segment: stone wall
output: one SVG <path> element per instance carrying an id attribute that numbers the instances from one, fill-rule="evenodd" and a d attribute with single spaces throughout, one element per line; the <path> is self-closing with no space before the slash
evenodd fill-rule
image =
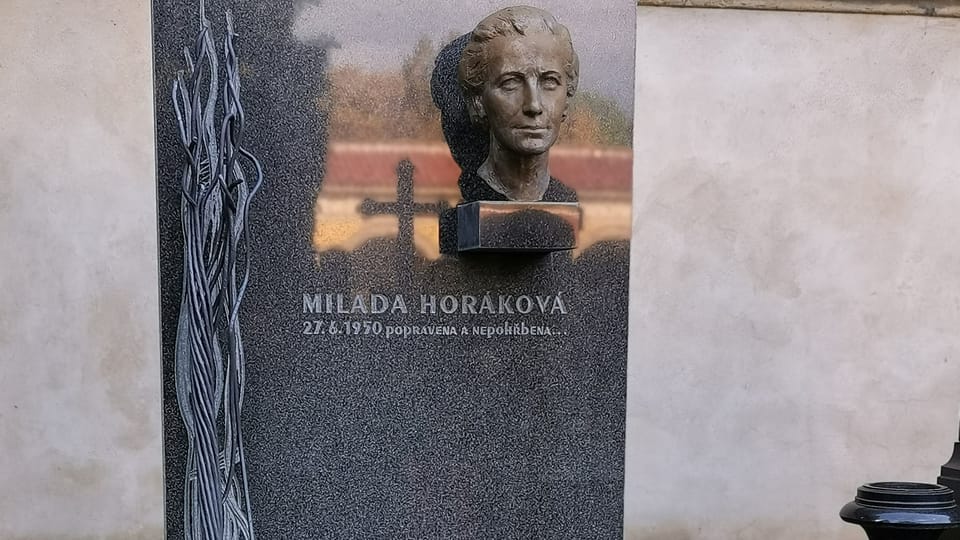
<path id="1" fill-rule="evenodd" d="M 860 483 L 885 479 L 934 481 L 956 438 L 960 372 L 960 247 L 955 238 L 960 225 L 960 164 L 956 151 L 960 135 L 960 20 L 940 18 L 641 7 L 638 16 L 635 176 L 625 537 L 634 540 L 738 539 L 860 539 L 863 532 L 840 521 L 836 514 Z"/>
<path id="2" fill-rule="evenodd" d="M 155 182 L 149 2 L 139 0 L 4 0 L 0 5 L 0 292 L 0 486 L 0 538 L 7 540 L 109 539 L 129 540 L 162 538 L 163 510 Z"/>

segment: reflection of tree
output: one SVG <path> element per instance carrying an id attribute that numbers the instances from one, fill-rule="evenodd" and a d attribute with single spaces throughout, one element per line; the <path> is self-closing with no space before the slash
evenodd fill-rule
<path id="1" fill-rule="evenodd" d="M 630 146 L 632 139 L 632 130 L 630 121 L 616 102 L 595 92 L 580 91 L 573 99 L 570 105 L 569 116 L 562 129 L 559 144 L 566 144 L 582 146 Z"/>
<path id="2" fill-rule="evenodd" d="M 331 88 L 330 105 L 332 139 L 342 141 L 392 141 L 396 140 L 441 141 L 439 113 L 433 105 L 430 95 L 429 80 L 436 53 L 432 43 L 424 37 L 417 44 L 413 52 L 404 59 L 399 70 L 394 72 L 368 72 L 352 66 L 337 68 L 330 73 Z"/>
<path id="3" fill-rule="evenodd" d="M 414 138 L 418 135 L 437 133 L 439 128 L 439 112 L 433 104 L 429 85 L 430 77 L 437 53 L 429 39 L 421 38 L 418 42 L 412 54 L 403 60 L 401 68 L 404 92 L 402 104 L 404 109 L 413 115 L 413 122 L 407 126 L 409 135 Z"/>
<path id="4" fill-rule="evenodd" d="M 443 142 L 439 119 L 439 112 L 433 104 L 430 91 L 430 78 L 438 50 L 428 38 L 421 38 L 396 71 L 366 71 L 356 66 L 341 67 L 330 71 L 331 96 L 322 106 L 329 107 L 331 119 L 331 140 L 338 141 L 389 142 L 399 140 L 431 142 Z M 569 117 L 562 130 L 559 144 L 575 146 L 630 146 L 632 137 L 630 121 L 615 101 L 594 92 L 581 92 L 571 101 Z"/>

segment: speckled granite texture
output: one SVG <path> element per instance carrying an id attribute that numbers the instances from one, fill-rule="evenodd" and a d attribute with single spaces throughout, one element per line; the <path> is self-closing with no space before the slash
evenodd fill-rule
<path id="1" fill-rule="evenodd" d="M 621 537 L 626 377 L 628 241 L 598 243 L 575 258 L 569 253 L 534 256 L 481 255 L 424 260 L 393 238 L 372 239 L 353 252 L 330 251 L 315 255 L 310 246 L 314 200 L 322 188 L 326 122 L 315 106 L 324 88 L 326 52 L 295 41 L 288 32 L 294 7 L 287 2 L 231 2 L 237 21 L 250 149 L 262 159 L 268 176 L 250 219 L 254 264 L 242 318 L 248 363 L 244 424 L 256 530 L 261 539 L 609 539 Z M 181 64 L 178 53 L 195 31 L 193 2 L 158 0 L 154 3 L 162 282 L 168 539 L 182 538 L 183 435 L 173 387 L 173 350 L 180 285 L 181 251 L 175 174 L 179 158 L 167 83 Z M 305 314 L 304 294 L 330 294 L 334 312 L 338 293 L 349 308 L 357 294 L 370 310 L 370 295 L 384 295 L 393 306 L 398 295 L 408 308 L 379 314 Z M 379 322 L 380 335 L 344 335 L 344 322 Z M 208 2 L 209 14 L 222 13 L 224 2 Z M 339 325 L 339 335 L 329 335 L 329 322 Z M 439 328 L 457 335 L 424 334 Z"/>

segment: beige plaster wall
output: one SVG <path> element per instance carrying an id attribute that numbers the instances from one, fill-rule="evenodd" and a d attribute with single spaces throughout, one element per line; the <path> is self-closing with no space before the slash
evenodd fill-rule
<path id="1" fill-rule="evenodd" d="M 862 539 L 862 531 L 839 520 L 837 513 L 862 482 L 881 480 L 934 481 L 957 436 L 960 366 L 960 19 L 641 7 L 638 14 L 635 193 L 632 265 L 625 538 L 636 540 L 755 540 Z"/>
<path id="2" fill-rule="evenodd" d="M 163 508 L 155 189 L 149 2 L 145 0 L 0 0 L 0 269 L 0 538 L 5 540 L 112 539 L 162 539 Z"/>

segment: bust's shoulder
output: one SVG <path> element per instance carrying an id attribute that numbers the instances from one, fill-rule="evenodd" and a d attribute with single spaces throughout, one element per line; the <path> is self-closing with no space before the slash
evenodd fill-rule
<path id="1" fill-rule="evenodd" d="M 459 185 L 462 197 L 465 202 L 484 201 L 504 201 L 508 199 L 505 196 L 492 188 L 477 174 L 464 172 L 460 177 L 459 181 Z"/>
<path id="2" fill-rule="evenodd" d="M 463 173 L 460 178 L 459 183 L 463 200 L 467 202 L 480 201 L 508 201 L 506 197 L 492 188 L 476 173 Z M 578 202 L 577 192 L 552 176 L 542 199 L 545 202 Z"/>
<path id="3" fill-rule="evenodd" d="M 578 202 L 578 197 L 575 190 L 567 186 L 557 179 L 553 177 L 551 177 L 547 190 L 545 192 L 542 200 L 548 202 Z"/>

